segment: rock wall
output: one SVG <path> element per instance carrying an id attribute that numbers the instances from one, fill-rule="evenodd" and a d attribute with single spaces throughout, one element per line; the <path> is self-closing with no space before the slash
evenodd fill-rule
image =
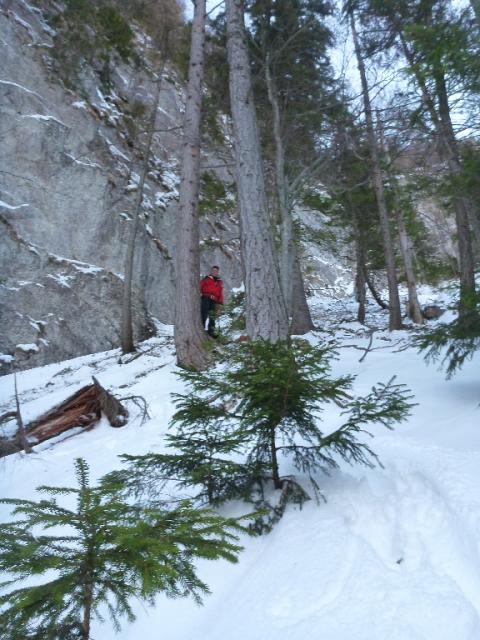
<path id="1" fill-rule="evenodd" d="M 52 73 L 50 52 L 55 34 L 38 8 L 22 0 L 11 0 L 0 9 L 0 26 L 2 62 L 0 76 L 0 137 L 3 146 L 0 161 L 0 302 L 1 312 L 0 359 L 4 372 L 13 367 L 35 366 L 81 354 L 106 349 L 119 344 L 120 306 L 126 246 L 142 157 L 140 146 L 132 145 L 123 115 L 135 104 L 142 103 L 147 111 L 153 103 L 154 81 L 147 64 L 140 69 L 117 61 L 108 96 L 92 69 L 84 68 L 78 93 L 66 89 Z M 135 330 L 138 337 L 147 336 L 154 318 L 166 323 L 171 322 L 174 279 L 172 256 L 175 251 L 181 133 L 184 93 L 182 84 L 173 68 L 164 70 L 153 150 L 142 203 L 143 217 L 136 247 L 135 286 Z M 227 289 L 240 284 L 241 279 L 234 208 L 202 217 L 202 271 L 214 262 L 220 264 Z M 224 161 L 228 149 L 222 149 L 222 158 L 207 149 L 202 160 L 206 170 L 213 165 L 218 179 L 231 183 L 233 178 Z M 147 37 L 136 29 L 137 45 Z"/>

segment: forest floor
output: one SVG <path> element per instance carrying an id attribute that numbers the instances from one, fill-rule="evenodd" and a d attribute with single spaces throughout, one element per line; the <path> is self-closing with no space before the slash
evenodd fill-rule
<path id="1" fill-rule="evenodd" d="M 316 478 L 327 502 L 308 501 L 301 510 L 291 506 L 269 535 L 240 540 L 244 548 L 238 564 L 198 562 L 199 575 L 213 591 L 200 608 L 188 600 L 169 600 L 158 596 L 154 609 L 135 602 L 136 622 L 123 624 L 120 636 L 116 636 L 109 622 L 95 623 L 92 638 L 138 640 L 306 640 L 479 640 L 480 626 L 480 352 L 450 381 L 434 366 L 429 366 L 409 343 L 409 331 L 387 332 L 385 313 L 369 307 L 367 330 L 356 322 L 353 300 L 310 299 L 319 329 L 307 337 L 313 342 L 334 336 L 339 344 L 339 358 L 333 364 L 333 375 L 355 374 L 354 393 L 367 393 L 375 382 L 386 382 L 394 375 L 411 389 L 416 402 L 409 420 L 389 432 L 380 425 L 372 427 L 371 447 L 380 457 L 383 467 L 351 467 L 339 460 L 339 469 Z M 28 422 L 90 382 L 93 375 L 119 398 L 137 393 L 148 401 L 150 419 L 141 426 L 140 410 L 130 404 L 131 418 L 127 426 L 115 430 L 103 418 L 92 431 L 42 443 L 32 455 L 16 454 L 0 460 L 1 497 L 31 498 L 37 485 L 74 486 L 73 459 L 85 457 L 94 479 L 119 466 L 118 454 L 164 450 L 164 438 L 173 410 L 170 394 L 185 389 L 177 377 L 170 326 L 164 328 L 158 336 L 140 344 L 139 355 L 125 357 L 120 365 L 118 350 L 86 356 L 18 373 L 18 386 L 24 421 Z M 0 378 L 0 413 L 13 408 L 13 375 Z M 338 425 L 339 408 L 326 406 L 322 429 L 327 433 Z M 434 291 L 424 289 L 423 303 L 440 298 Z M 0 504 L 0 521 L 9 518 L 9 507 Z M 288 460 L 281 460 L 283 475 L 293 471 Z M 239 512 L 239 504 L 223 508 L 226 513 Z"/>

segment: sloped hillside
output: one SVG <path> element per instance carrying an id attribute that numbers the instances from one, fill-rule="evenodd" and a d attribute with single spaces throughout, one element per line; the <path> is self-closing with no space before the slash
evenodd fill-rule
<path id="1" fill-rule="evenodd" d="M 238 640 L 247 638 L 267 640 L 303 640 L 307 638 L 373 640 L 475 640 L 480 635 L 480 462 L 478 356 L 453 379 L 446 382 L 442 373 L 427 365 L 408 343 L 406 333 L 383 331 L 387 319 L 379 311 L 374 318 L 377 329 L 370 344 L 368 331 L 354 322 L 354 301 L 342 300 L 334 304 L 326 298 L 315 298 L 313 306 L 325 329 L 308 336 L 314 342 L 335 334 L 340 346 L 340 358 L 333 367 L 335 375 L 358 374 L 353 391 L 364 394 L 376 381 L 386 381 L 393 375 L 410 387 L 417 403 L 408 422 L 389 432 L 379 425 L 372 427 L 374 439 L 369 442 L 382 461 L 383 468 L 350 467 L 343 464 L 329 476 L 319 474 L 317 479 L 327 503 L 308 502 L 301 510 L 291 507 L 270 534 L 257 538 L 244 538 L 239 564 L 199 562 L 198 570 L 213 592 L 200 608 L 190 601 L 158 598 L 153 609 L 135 603 L 136 623 L 124 625 L 118 637 L 107 622 L 91 631 L 94 637 L 154 640 L 160 636 L 180 640 Z M 142 394 L 149 402 L 150 420 L 142 426 L 132 404 L 132 420 L 122 429 L 112 429 L 104 420 L 92 431 L 41 445 L 32 456 L 12 455 L 2 462 L 3 496 L 32 497 L 35 485 L 73 485 L 73 459 L 81 455 L 88 461 L 94 479 L 119 465 L 117 454 L 165 450 L 164 437 L 173 409 L 169 393 L 183 389 L 176 375 L 169 327 L 162 328 L 159 336 L 141 344 L 141 355 L 120 366 L 117 351 L 101 353 L 22 372 L 18 378 L 22 410 L 27 421 L 89 381 L 92 374 L 119 396 Z M 3 378 L 0 412 L 11 407 L 13 400 L 13 376 Z M 333 405 L 322 415 L 325 432 L 335 427 L 339 410 Z M 223 509 L 236 515 L 249 509 L 248 505 L 235 504 Z M 290 471 L 288 460 L 281 460 L 283 474 Z M 431 292 L 422 292 L 422 303 L 431 301 Z M 1 505 L 1 519 L 8 518 L 8 507 Z"/>

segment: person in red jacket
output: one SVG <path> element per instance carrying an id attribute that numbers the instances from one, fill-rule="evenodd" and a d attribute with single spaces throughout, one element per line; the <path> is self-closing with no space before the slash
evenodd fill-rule
<path id="1" fill-rule="evenodd" d="M 210 273 L 202 279 L 200 283 L 201 301 L 201 314 L 202 324 L 204 328 L 208 318 L 208 326 L 207 331 L 210 336 L 216 337 L 215 328 L 215 318 L 217 305 L 223 305 L 224 301 L 223 292 L 223 283 L 219 276 L 219 266 L 212 266 Z"/>

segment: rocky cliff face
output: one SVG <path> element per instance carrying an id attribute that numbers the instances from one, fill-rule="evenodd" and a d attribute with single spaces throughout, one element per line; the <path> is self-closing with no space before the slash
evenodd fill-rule
<path id="1" fill-rule="evenodd" d="M 0 166 L 0 371 L 40 365 L 119 345 L 120 312 L 126 247 L 142 161 L 142 145 L 134 137 L 127 121 L 135 112 L 151 113 L 155 92 L 154 75 L 148 61 L 139 67 L 116 59 L 108 92 L 102 85 L 99 74 L 92 66 L 83 65 L 75 89 L 67 89 L 56 74 L 52 54 L 56 34 L 39 7 L 42 1 L 6 0 L 0 4 L 0 138 L 2 142 Z M 167 67 L 163 73 L 155 136 L 143 198 L 141 228 L 137 237 L 134 297 L 134 319 L 137 339 L 150 334 L 157 321 L 168 323 L 173 319 L 172 303 L 175 280 L 172 257 L 175 252 L 184 86 L 175 68 Z M 219 263 L 227 292 L 242 282 L 231 142 L 226 118 L 216 115 L 216 135 L 207 136 L 202 152 L 203 199 L 201 203 L 202 269 L 205 273 L 210 265 Z M 322 228 L 323 218 L 317 211 L 296 211 L 301 223 L 314 233 L 305 235 L 302 258 L 310 288 L 337 295 L 351 292 L 353 261 L 339 249 L 322 246 L 312 239 Z M 426 203 L 420 213 L 447 255 L 455 255 L 447 220 L 440 230 L 435 205 Z M 143 54 L 149 37 L 133 24 L 136 51 Z"/>
<path id="2" fill-rule="evenodd" d="M 88 352 L 110 348 L 119 344 L 120 305 L 126 244 L 142 156 L 141 149 L 132 144 L 123 116 L 139 103 L 147 112 L 153 101 L 154 82 L 147 65 L 138 69 L 123 63 L 116 65 L 108 96 L 92 69 L 84 69 L 78 92 L 67 90 L 52 73 L 50 53 L 55 34 L 38 8 L 22 0 L 10 0 L 0 11 L 2 64 L 0 88 L 2 154 L 0 160 L 0 226 L 2 230 L 0 290 L 1 319 L 0 356 L 5 369 L 14 366 L 34 366 Z M 172 256 L 175 250 L 179 171 L 180 135 L 183 107 L 183 86 L 173 68 L 164 70 L 154 145 L 142 206 L 143 218 L 136 248 L 135 329 L 138 337 L 148 334 L 153 321 L 171 322 L 174 279 Z M 227 288 L 241 283 L 234 206 L 224 211 L 202 217 L 203 269 L 213 262 L 220 263 Z M 221 158 L 208 148 L 204 155 L 204 171 L 215 165 L 215 178 L 231 184 L 233 177 L 225 166 L 226 147 Z M 138 47 L 146 36 L 137 29 L 136 35 Z"/>

